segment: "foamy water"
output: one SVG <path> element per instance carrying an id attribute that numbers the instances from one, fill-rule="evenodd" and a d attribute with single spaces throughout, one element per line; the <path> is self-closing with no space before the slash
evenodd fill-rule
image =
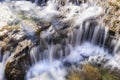
<path id="1" fill-rule="evenodd" d="M 36 1 L 33 3 L 28 2 L 24 1 L 19 1 L 13 6 L 16 6 L 16 10 L 12 9 L 17 12 L 16 13 L 20 11 L 29 12 L 31 12 L 27 14 L 36 17 L 42 22 L 50 22 L 51 24 L 50 28 L 47 30 L 41 32 L 40 37 L 41 38 L 43 39 L 53 35 L 55 32 L 57 35 L 56 30 L 60 31 L 59 30 L 63 28 L 64 28 L 65 24 L 68 24 L 69 30 L 68 29 L 69 32 L 65 34 L 69 37 L 65 40 L 67 45 L 57 44 L 48 44 L 46 41 L 47 46 L 45 47 L 47 47 L 43 52 L 39 52 L 39 46 L 36 46 L 31 49 L 30 54 L 32 60 L 31 60 L 33 64 L 27 72 L 24 80 L 66 80 L 65 76 L 68 74 L 67 69 L 67 67 L 72 67 L 70 66 L 64 66 L 65 62 L 67 62 L 74 66 L 76 66 L 76 64 L 81 65 L 81 63 L 90 63 L 103 64 L 104 67 L 107 67 L 112 66 L 111 69 L 117 68 L 120 69 L 120 60 L 119 56 L 120 50 L 119 52 L 120 43 L 120 39 L 115 41 L 114 44 L 116 45 L 114 49 L 113 53 L 109 53 L 109 51 L 105 46 L 106 40 L 109 34 L 108 33 L 108 28 L 107 28 L 101 23 L 101 19 L 104 14 L 102 7 L 97 6 L 96 3 L 98 1 L 90 0 L 89 0 L 85 3 L 78 4 L 78 0 L 75 1 L 75 3 L 68 0 L 62 1 L 64 0 L 48 0 L 47 4 L 46 1 L 44 0 L 41 1 L 46 5 L 42 6 L 37 6 L 38 0 L 34 0 Z M 25 33 L 26 35 L 31 36 L 35 36 L 35 34 L 34 30 L 27 25 L 23 24 L 21 24 L 21 29 L 26 32 Z M 4 58 L 0 64 L 0 80 L 4 79 L 4 75 L 5 63 Z M 61 58 L 57 58 L 53 55 L 57 54 L 57 53 L 61 54 L 58 56 Z M 42 60 L 39 54 L 39 53 L 43 53 Z M 64 1 L 64 5 L 60 4 Z M 61 48 L 65 48 L 65 51 L 62 49 Z M 7 0 L 5 1 L 9 2 L 11 1 Z M 105 63 L 102 63 L 104 59 Z M 59 49 L 60 48 L 60 51 L 58 51 Z M 65 54 L 65 56 L 62 55 Z"/>
<path id="2" fill-rule="evenodd" d="M 68 80 L 64 77 L 68 74 L 67 71 L 66 66 L 64 65 L 66 61 L 75 66 L 75 64 L 79 65 L 83 63 L 85 64 L 86 63 L 92 63 L 101 64 L 105 67 L 108 68 L 106 67 L 112 66 L 111 69 L 115 69 L 116 68 L 120 69 L 119 64 L 117 61 L 117 59 L 108 53 L 104 48 L 97 46 L 94 45 L 88 42 L 86 43 L 85 43 L 79 46 L 73 47 L 72 47 L 69 55 L 65 57 L 61 60 L 53 60 L 51 64 L 49 60 L 50 59 L 46 59 L 37 63 L 31 67 L 26 76 L 26 79 L 29 80 L 56 80 L 58 79 L 63 80 Z M 107 62 L 105 63 L 103 63 L 103 62 L 104 59 L 104 62 Z M 68 67 L 70 67 L 69 65 Z"/>
<path id="3" fill-rule="evenodd" d="M 4 56 L 3 55 L 3 59 L 1 63 L 0 61 L 0 80 L 4 80 L 5 78 L 4 74 L 5 70 L 5 68 L 6 62 L 9 56 L 9 52 L 6 52 Z"/>
<path id="4" fill-rule="evenodd" d="M 65 21 L 67 22 L 72 21 L 70 26 L 71 28 L 74 27 L 79 26 L 79 29 L 74 33 L 69 35 L 74 39 L 72 39 L 75 43 L 74 47 L 70 42 L 69 45 L 71 46 L 69 50 L 71 51 L 65 51 L 71 53 L 67 53 L 65 54 L 69 54 L 61 60 L 61 58 L 58 62 L 54 63 L 54 62 L 56 61 L 51 59 L 53 59 L 52 54 L 54 54 L 54 52 L 47 53 L 50 54 L 50 62 L 48 61 L 44 61 L 44 60 L 37 63 L 28 71 L 26 78 L 28 80 L 43 80 L 41 79 L 48 80 L 58 80 L 56 79 L 62 80 L 66 80 L 65 78 L 67 71 L 65 70 L 64 61 L 66 61 L 72 64 L 77 63 L 75 64 L 80 64 L 80 62 L 84 62 L 87 57 L 88 61 L 88 62 L 92 62 L 102 64 L 102 59 L 107 60 L 109 61 L 105 64 L 102 65 L 105 67 L 109 66 L 113 66 L 112 68 L 118 67 L 119 65 L 114 57 L 115 56 L 109 55 L 113 53 L 108 53 L 107 49 L 104 48 L 105 41 L 108 34 L 108 29 L 103 27 L 102 25 L 99 25 L 99 21 L 95 21 L 98 23 L 98 25 L 93 25 L 94 26 L 90 32 L 90 30 L 92 26 L 90 26 L 91 22 L 90 20 L 99 18 L 102 14 L 103 16 L 103 11 L 101 7 L 95 5 L 91 6 L 92 5 L 89 5 L 94 3 L 92 1 L 88 3 L 84 3 L 80 5 L 79 6 L 71 3 L 68 3 L 64 6 L 62 6 L 61 10 L 64 10 L 60 12 L 60 11 L 56 9 L 56 4 L 51 2 L 48 3 L 48 6 L 46 6 L 45 11 L 44 9 L 42 10 L 46 13 L 42 13 L 46 16 L 46 19 L 43 15 L 43 18 L 48 20 L 52 22 L 55 22 L 52 20 L 54 16 L 61 15 L 61 14 L 65 16 L 65 18 L 61 19 L 60 20 L 64 22 Z M 96 59 L 95 60 L 99 57 L 101 57 L 99 61 L 91 61 L 92 59 Z M 52 72 L 51 70 L 52 69 L 56 72 Z M 56 48 L 49 48 L 53 50 Z M 59 75 L 59 72 L 60 70 L 60 73 L 63 75 Z M 57 67 L 53 67 L 57 65 L 58 64 L 59 64 Z M 60 26 L 56 24 L 55 26 Z M 49 63 L 53 63 L 54 64 L 51 64 Z M 59 70 L 57 70 L 58 67 Z M 65 11 L 67 12 L 64 12 Z M 49 61 L 49 58 L 48 59 Z M 56 70 L 58 71 L 55 71 Z M 54 75 L 55 74 L 57 75 Z"/>

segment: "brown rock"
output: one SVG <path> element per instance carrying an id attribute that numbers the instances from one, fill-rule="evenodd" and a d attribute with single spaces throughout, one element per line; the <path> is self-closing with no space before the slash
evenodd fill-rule
<path id="1" fill-rule="evenodd" d="M 70 71 L 67 77 L 67 80 L 101 80 L 101 74 L 98 68 L 88 64 L 85 64 L 80 67 L 81 68 L 70 69 Z"/>
<path id="2" fill-rule="evenodd" d="M 29 52 L 32 46 L 32 42 L 28 40 L 23 40 L 25 41 L 20 42 L 17 47 L 15 51 L 10 57 L 6 65 L 5 73 L 7 80 L 24 80 L 25 75 L 26 71 L 30 65 L 29 62 L 30 62 L 29 59 Z"/>
<path id="3" fill-rule="evenodd" d="M 84 70 L 86 80 L 101 80 L 101 75 L 98 68 L 92 66 L 88 64 L 84 65 L 83 64 L 82 70 Z"/>

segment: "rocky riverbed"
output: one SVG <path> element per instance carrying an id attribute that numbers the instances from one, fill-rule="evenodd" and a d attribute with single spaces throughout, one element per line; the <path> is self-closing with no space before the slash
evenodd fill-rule
<path id="1" fill-rule="evenodd" d="M 119 34 L 120 30 L 119 26 L 120 18 L 120 9 L 119 5 L 120 1 L 118 0 L 105 0 L 107 1 L 99 0 L 87 0 L 89 1 L 83 0 L 49 0 L 21 1 L 11 1 L 13 0 L 7 1 L 0 2 L 0 80 L 120 80 L 120 57 L 119 53 L 120 43 Z"/>

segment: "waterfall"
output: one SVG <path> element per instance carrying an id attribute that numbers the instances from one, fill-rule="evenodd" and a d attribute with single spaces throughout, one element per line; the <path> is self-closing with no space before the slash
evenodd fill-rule
<path id="1" fill-rule="evenodd" d="M 97 6 L 97 1 L 93 0 L 87 0 L 89 1 L 83 0 L 23 0 L 23 3 L 22 2 L 19 6 L 20 0 L 17 5 L 13 5 L 13 11 L 17 11 L 16 14 L 23 13 L 23 14 L 25 18 L 26 16 L 29 20 L 34 18 L 35 26 L 40 29 L 40 33 L 36 34 L 34 28 L 33 29 L 31 25 L 27 25 L 23 23 L 20 24 L 20 30 L 24 32 L 27 37 L 26 39 L 30 39 L 30 41 L 34 43 L 33 44 L 30 48 L 28 52 L 28 54 L 25 50 L 20 52 L 21 53 L 20 55 L 24 54 L 25 55 L 29 55 L 30 61 L 27 62 L 31 64 L 30 65 L 28 70 L 26 70 L 25 80 L 58 80 L 56 79 L 63 80 L 67 80 L 66 77 L 68 68 L 75 66 L 75 67 L 84 63 L 89 62 L 93 62 L 98 64 L 103 64 L 103 66 L 105 67 L 112 66 L 112 70 L 113 69 L 117 66 L 119 70 L 120 68 L 120 39 L 112 37 L 112 39 L 108 28 L 104 26 L 101 20 L 104 14 L 103 9 L 102 7 Z M 7 51 L 2 58 L 2 56 L 0 53 L 0 80 L 4 80 L 4 72 L 7 60 L 8 59 L 10 54 Z M 106 65 L 101 62 L 103 61 L 92 61 L 93 58 L 97 58 L 99 57 L 107 61 Z M 21 5 L 28 1 L 31 1 L 28 6 L 21 7 Z M 4 1 L 8 3 L 7 6 L 11 1 L 15 2 L 19 0 L 6 0 Z M 50 26 L 46 28 L 47 27 L 43 24 L 46 23 L 44 24 L 50 23 Z M 13 51 L 11 56 L 13 57 L 14 53 Z M 110 52 L 111 46 L 113 46 L 111 51 Z M 19 58 L 15 60 L 18 62 Z M 22 11 L 17 13 L 18 10 Z M 110 42 L 107 40 L 111 39 L 111 41 Z M 42 30 L 42 27 L 46 29 Z M 115 34 L 118 36 L 118 33 Z M 42 24 L 39 26 L 37 25 Z M 28 14 L 28 16 L 25 15 Z"/>
<path id="2" fill-rule="evenodd" d="M 66 62 L 72 64 L 81 64 L 79 63 L 85 60 L 85 58 L 92 58 L 90 57 L 97 56 L 107 56 L 108 60 L 109 58 L 110 60 L 111 56 L 107 49 L 105 49 L 105 45 L 108 34 L 108 28 L 104 27 L 100 22 L 98 17 L 99 17 L 103 14 L 102 12 L 102 8 L 95 5 L 93 6 L 89 5 L 89 4 L 93 4 L 93 1 L 88 2 L 88 5 L 87 3 L 83 3 L 79 6 L 75 5 L 79 3 L 76 0 L 76 4 L 72 3 L 71 2 L 66 0 L 67 3 L 62 7 L 66 10 L 66 13 L 68 8 L 68 14 L 62 14 L 62 15 L 65 15 L 65 18 L 61 19 L 60 19 L 63 22 L 72 21 L 69 26 L 70 26 L 72 31 L 74 27 L 78 28 L 76 29 L 71 33 L 69 33 L 70 40 L 68 40 L 67 38 L 66 43 L 68 45 L 60 46 L 63 47 L 67 50 L 64 51 L 64 49 L 60 48 L 60 54 L 64 54 L 65 52 L 65 56 L 61 56 L 63 57 L 57 59 L 54 55 L 59 55 L 58 46 L 56 45 L 50 44 L 46 44 L 48 45 L 47 48 L 49 50 L 45 50 L 45 54 L 43 51 L 43 56 L 44 54 L 48 57 L 46 57 L 39 61 L 33 66 L 31 67 L 26 76 L 26 79 L 29 80 L 37 80 L 41 79 L 48 80 L 57 80 L 56 77 L 60 80 L 66 80 L 65 77 L 67 72 L 65 71 Z M 42 15 L 42 19 L 47 20 L 44 19 L 48 18 L 47 21 L 48 20 L 52 23 L 54 28 L 57 29 L 61 28 L 59 27 L 64 27 L 64 24 L 61 25 L 60 26 L 59 19 L 58 19 L 54 18 L 58 21 L 57 22 L 53 20 L 54 17 L 61 14 L 61 13 L 57 8 L 61 2 L 63 0 L 50 0 L 52 1 L 48 1 L 48 5 L 46 6 L 45 6 L 44 10 L 43 10 L 46 15 L 45 18 Z M 59 75 L 59 70 L 56 69 L 60 69 L 62 75 Z M 112 63 L 108 62 L 109 65 L 113 65 L 115 63 Z M 55 14 L 52 13 L 52 16 L 46 14 L 50 14 L 53 11 Z M 55 73 L 53 72 L 51 71 L 55 71 Z M 56 76 L 53 74 L 57 74 Z M 44 35 L 45 36 L 41 38 L 43 38 L 46 36 Z M 88 60 L 91 61 L 90 59 Z M 50 9 L 51 11 L 49 11 Z M 58 45 L 60 45 L 59 43 Z M 97 63 L 99 63 L 98 61 Z M 34 58 L 34 55 L 33 56 Z M 57 65 L 58 64 L 60 65 Z M 58 75 L 60 76 L 57 76 Z"/>
<path id="3" fill-rule="evenodd" d="M 2 62 L 0 62 L 0 80 L 4 80 L 4 76 L 5 78 L 4 73 L 6 62 L 9 56 L 9 52 L 6 52 L 4 56 L 3 57 Z"/>

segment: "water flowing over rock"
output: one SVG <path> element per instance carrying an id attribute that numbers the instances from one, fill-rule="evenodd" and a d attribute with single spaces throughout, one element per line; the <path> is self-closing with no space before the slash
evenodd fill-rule
<path id="1" fill-rule="evenodd" d="M 29 0 L 25 1 L 17 0 L 6 0 L 1 2 L 0 3 L 0 14 L 1 12 L 0 19 L 0 80 L 106 80 L 107 75 L 113 75 L 108 78 L 111 80 L 120 80 L 119 74 L 120 68 L 120 43 L 119 30 L 119 26 L 116 26 L 118 30 L 111 30 L 111 26 L 106 25 L 106 20 L 105 18 L 111 14 L 107 14 L 105 9 L 109 6 L 103 6 L 104 1 L 100 0 L 43 0 Z M 110 2 L 113 0 L 108 0 L 110 5 L 119 7 L 119 2 Z M 109 71 L 114 72 L 114 74 L 109 73 Z M 109 74 L 105 73 L 108 71 Z"/>
<path id="2" fill-rule="evenodd" d="M 31 47 L 32 43 L 29 41 L 25 40 L 21 42 L 20 42 L 17 47 L 15 51 L 11 56 L 11 58 L 10 56 L 7 62 L 5 72 L 7 73 L 5 73 L 7 78 L 9 79 L 7 80 L 13 80 L 11 79 L 15 80 L 19 79 L 18 80 L 24 79 L 25 71 L 24 71 L 26 67 L 26 64 L 23 63 L 27 61 L 25 61 L 26 59 L 24 58 L 28 58 L 25 56 L 28 55 L 30 47 Z M 22 76 L 19 76 L 20 75 Z"/>

